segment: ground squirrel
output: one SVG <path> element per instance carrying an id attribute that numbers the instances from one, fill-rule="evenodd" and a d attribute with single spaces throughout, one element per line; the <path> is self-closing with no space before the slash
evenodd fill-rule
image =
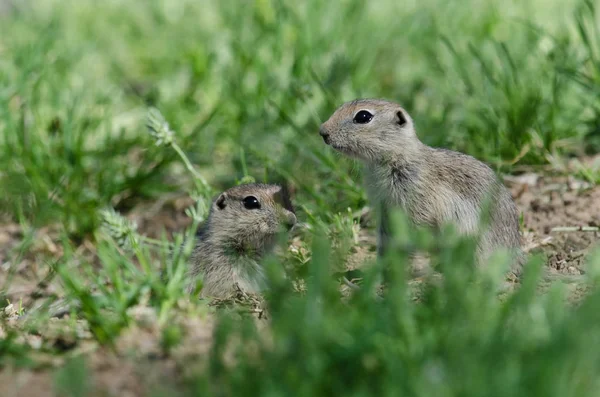
<path id="1" fill-rule="evenodd" d="M 201 293 L 202 297 L 224 297 L 234 292 L 235 282 L 244 292 L 257 293 L 262 289 L 266 277 L 260 263 L 261 258 L 274 247 L 278 232 L 291 229 L 296 223 L 296 216 L 286 191 L 282 186 L 271 184 L 243 184 L 229 189 L 222 193 L 213 201 L 208 218 L 197 232 L 197 242 L 190 258 L 187 292 L 192 293 L 196 285 L 196 280 L 199 275 L 203 275 L 203 285 Z"/>
<path id="2" fill-rule="evenodd" d="M 485 263 L 486 258 L 496 249 L 505 248 L 516 255 L 512 273 L 519 274 L 523 259 L 520 240 L 518 212 L 511 195 L 489 166 L 471 156 L 449 150 L 429 147 L 420 141 L 416 135 L 413 120 L 401 106 L 389 101 L 373 99 L 362 99 L 344 103 L 320 128 L 320 134 L 328 145 L 343 153 L 366 163 L 366 185 L 371 204 L 380 210 L 378 214 L 378 250 L 380 254 L 385 250 L 388 232 L 386 211 L 393 206 L 401 206 L 413 223 L 437 228 L 444 223 L 453 223 L 460 234 L 471 235 L 479 234 L 478 228 L 481 210 L 487 197 L 491 200 L 489 227 L 482 232 L 477 251 L 478 263 Z"/>

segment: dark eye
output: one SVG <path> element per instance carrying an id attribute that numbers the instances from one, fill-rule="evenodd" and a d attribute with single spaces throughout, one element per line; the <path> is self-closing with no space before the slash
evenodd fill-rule
<path id="1" fill-rule="evenodd" d="M 249 209 L 260 209 L 260 204 L 257 198 L 253 196 L 248 196 L 243 199 L 244 208 Z"/>
<path id="2" fill-rule="evenodd" d="M 369 122 L 370 122 L 373 117 L 373 115 L 369 112 L 365 110 L 360 110 L 355 116 L 353 120 L 356 123 L 361 124 L 365 124 Z"/>

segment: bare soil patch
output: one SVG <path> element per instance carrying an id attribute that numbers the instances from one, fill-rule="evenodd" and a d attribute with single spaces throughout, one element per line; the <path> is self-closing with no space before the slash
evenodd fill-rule
<path id="1" fill-rule="evenodd" d="M 585 260 L 590 251 L 600 242 L 600 231 L 571 231 L 561 232 L 552 230 L 558 227 L 576 227 L 589 226 L 596 227 L 600 225 L 600 186 L 592 186 L 585 182 L 569 176 L 541 177 L 535 174 L 524 174 L 518 177 L 507 178 L 507 182 L 519 209 L 523 216 L 525 247 L 532 252 L 542 252 L 547 255 L 549 268 L 558 272 L 569 274 L 581 274 L 584 270 Z"/>

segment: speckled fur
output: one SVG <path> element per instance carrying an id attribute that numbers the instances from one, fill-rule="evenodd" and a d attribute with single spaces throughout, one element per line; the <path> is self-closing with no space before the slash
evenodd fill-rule
<path id="1" fill-rule="evenodd" d="M 190 259 L 187 292 L 192 293 L 198 276 L 203 274 L 203 286 L 201 294 L 204 297 L 224 297 L 233 292 L 235 282 L 243 291 L 254 293 L 260 292 L 264 285 L 265 275 L 260 263 L 261 258 L 273 248 L 278 232 L 292 227 L 296 222 L 295 214 L 287 196 L 280 186 L 263 184 L 246 184 L 230 188 L 213 201 L 208 218 L 197 234 L 197 242 Z M 246 209 L 241 201 L 248 196 L 255 196 L 261 204 L 261 209 Z"/>
<path id="2" fill-rule="evenodd" d="M 386 219 L 390 207 L 401 206 L 414 224 L 438 228 L 445 223 L 452 222 L 460 233 L 471 235 L 479 233 L 479 223 L 482 207 L 488 198 L 491 204 L 489 228 L 483 230 L 477 253 L 478 263 L 485 263 L 486 258 L 496 249 L 507 248 L 516 255 L 513 272 L 519 275 L 523 261 L 518 222 L 518 211 L 509 192 L 489 167 L 471 156 L 448 150 L 429 147 L 421 142 L 416 135 L 413 120 L 403 108 L 389 101 L 373 99 L 362 99 L 346 103 L 339 107 L 329 119 L 321 125 L 320 132 L 326 142 L 337 150 L 347 155 L 361 160 L 366 163 L 366 184 L 372 206 L 380 209 L 378 227 L 378 244 L 380 253 L 385 249 L 388 233 Z M 353 123 L 354 116 L 361 110 L 366 110 L 373 114 L 372 120 L 366 124 Z M 405 122 L 398 115 L 400 111 Z"/>

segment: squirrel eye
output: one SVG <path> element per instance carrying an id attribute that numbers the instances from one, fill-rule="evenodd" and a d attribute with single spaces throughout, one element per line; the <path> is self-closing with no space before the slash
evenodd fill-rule
<path id="1" fill-rule="evenodd" d="M 360 110 L 355 116 L 353 120 L 356 123 L 361 124 L 365 124 L 371 121 L 373 117 L 373 115 L 369 112 L 365 110 Z"/>
<path id="2" fill-rule="evenodd" d="M 246 196 L 242 201 L 246 209 L 260 209 L 260 204 L 257 198 L 253 196 Z"/>

